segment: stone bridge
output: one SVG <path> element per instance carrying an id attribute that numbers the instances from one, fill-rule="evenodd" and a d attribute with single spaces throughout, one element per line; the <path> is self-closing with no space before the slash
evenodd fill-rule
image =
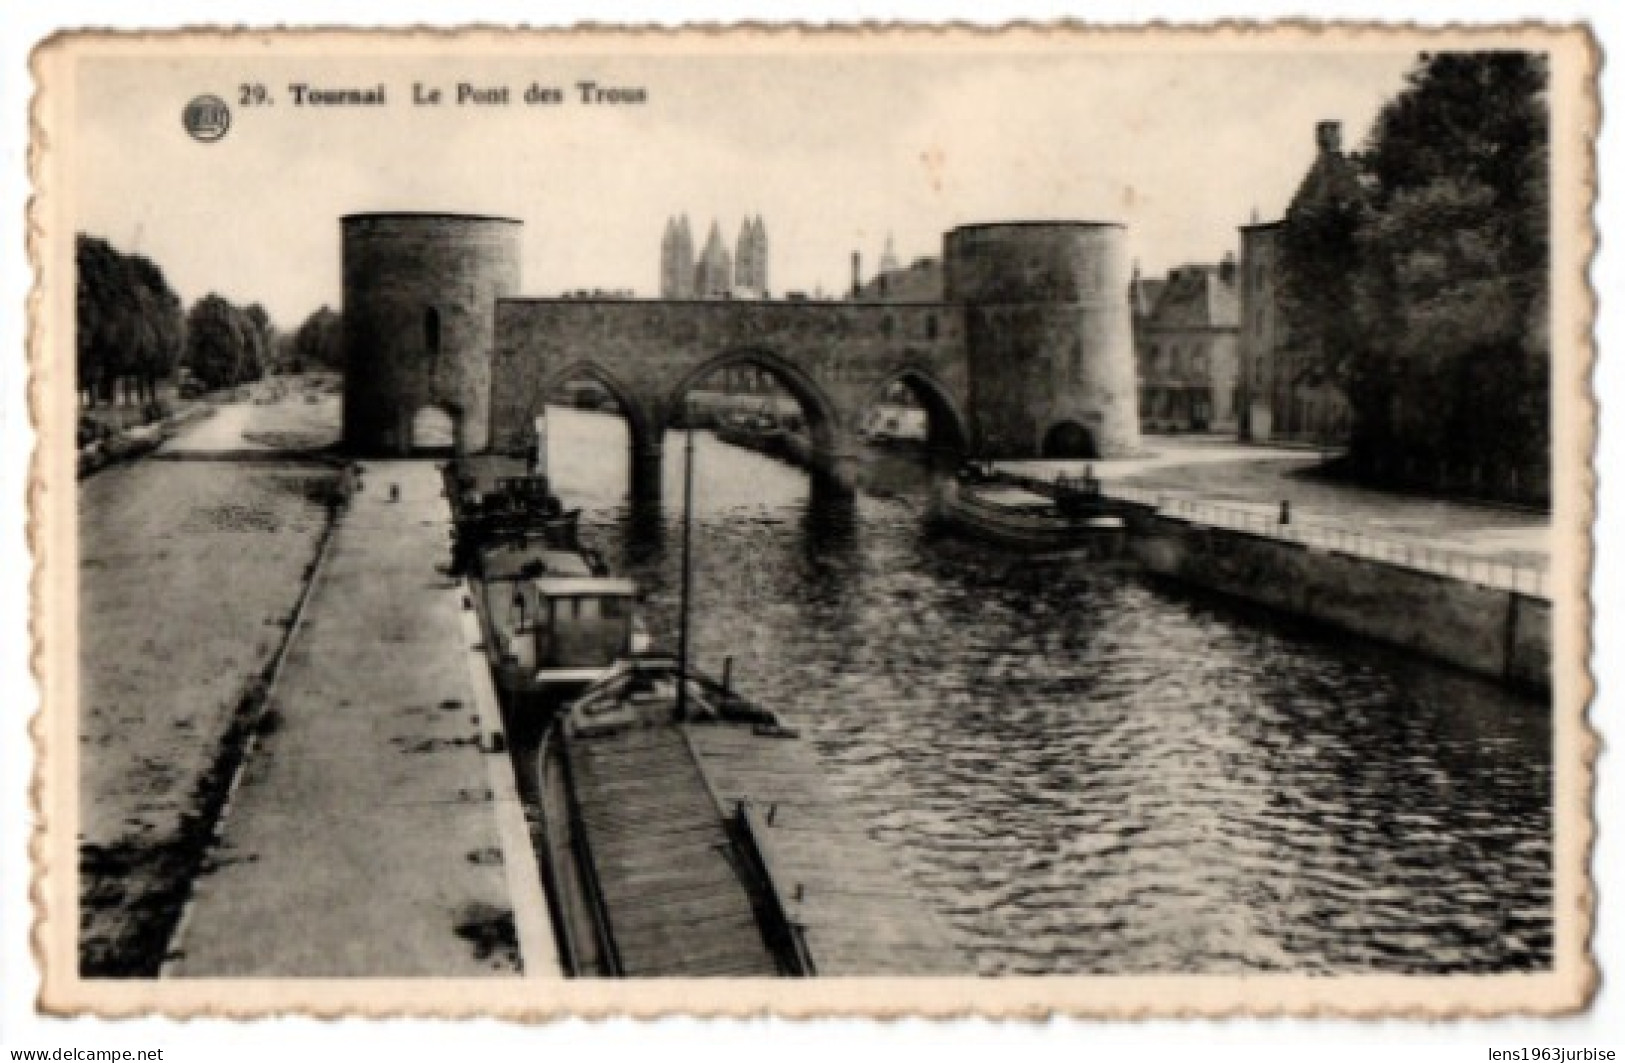
<path id="1" fill-rule="evenodd" d="M 491 449 L 518 450 L 534 445 L 534 420 L 558 385 L 573 379 L 595 380 L 618 400 L 628 425 L 635 493 L 658 490 L 665 428 L 676 420 L 688 393 L 710 375 L 735 366 L 750 365 L 770 372 L 800 404 L 813 448 L 813 471 L 839 490 L 851 489 L 857 465 L 859 422 L 893 382 L 905 382 L 927 410 L 932 446 L 963 453 L 972 445 L 973 427 L 966 410 L 968 389 L 962 308 L 950 304 L 502 299 L 496 303 L 496 345 L 492 356 Z"/>
<path id="2" fill-rule="evenodd" d="M 594 379 L 618 400 L 629 425 L 634 493 L 657 494 L 664 434 L 693 388 L 712 373 L 742 364 L 766 369 L 800 403 L 811 439 L 813 472 L 838 490 L 850 490 L 856 473 L 859 422 L 896 380 L 907 384 L 928 412 L 931 442 L 940 449 L 997 457 L 1109 457 L 1134 453 L 1139 447 L 1136 379 L 1129 312 L 1125 233 L 1120 225 L 1084 221 L 1005 222 L 960 226 L 943 238 L 943 302 L 548 299 L 520 298 L 518 220 L 462 214 L 384 213 L 343 218 L 345 368 L 344 443 L 352 453 L 403 456 L 449 444 L 457 453 L 524 450 L 534 445 L 534 420 L 558 385 L 573 379 Z"/>

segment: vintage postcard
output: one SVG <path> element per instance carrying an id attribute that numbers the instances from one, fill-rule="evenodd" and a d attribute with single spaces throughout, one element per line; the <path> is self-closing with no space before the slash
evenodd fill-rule
<path id="1" fill-rule="evenodd" d="M 1589 624 L 1595 47 L 1584 29 L 1259 25 L 1095 31 L 1077 27 L 62 34 L 37 50 L 33 172 L 36 650 L 45 703 L 36 725 L 35 947 L 49 1013 L 481 1015 L 1489 1015 L 1580 1010 L 1594 991 Z"/>

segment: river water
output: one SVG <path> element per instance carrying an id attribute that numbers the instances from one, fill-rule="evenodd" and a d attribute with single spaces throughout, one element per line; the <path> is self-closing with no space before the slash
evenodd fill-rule
<path id="1" fill-rule="evenodd" d="M 1127 572 L 1074 563 L 1031 563 L 931 534 L 923 525 L 924 477 L 887 462 L 876 488 L 843 505 L 812 498 L 806 473 L 696 434 L 694 647 L 698 665 L 716 674 L 731 655 L 736 685 L 812 737 L 835 786 L 947 925 L 979 973 L 1477 972 L 1542 969 L 1552 963 L 1550 708 L 1460 672 Z M 617 417 L 558 409 L 550 413 L 553 478 L 600 548 L 647 589 L 646 613 L 658 643 L 676 644 L 683 437 L 668 436 L 664 507 L 652 514 L 628 509 L 625 429 Z"/>

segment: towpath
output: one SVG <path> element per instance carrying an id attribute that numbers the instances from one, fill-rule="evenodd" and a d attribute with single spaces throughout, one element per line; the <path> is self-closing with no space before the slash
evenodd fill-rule
<path id="1" fill-rule="evenodd" d="M 490 689 L 469 666 L 472 638 L 462 613 L 462 590 L 436 567 L 448 557 L 449 516 L 436 466 L 422 461 L 369 463 L 362 476 L 365 485 L 335 529 L 228 809 L 210 869 L 197 882 L 165 973 L 173 976 L 438 977 L 557 974 L 556 955 L 505 754 L 486 749 L 480 735 L 493 729 Z"/>

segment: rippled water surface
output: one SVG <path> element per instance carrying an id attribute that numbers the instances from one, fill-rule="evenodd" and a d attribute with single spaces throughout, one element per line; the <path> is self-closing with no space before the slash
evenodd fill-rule
<path id="1" fill-rule="evenodd" d="M 811 499 L 805 473 L 697 435 L 694 644 L 700 666 L 716 673 L 731 654 L 737 684 L 813 737 L 835 784 L 945 920 L 980 973 L 1322 971 L 1423 972 L 1535 969 L 1551 963 L 1550 728 L 1547 706 L 1457 672 L 1122 572 L 1078 564 L 1033 564 L 929 534 L 921 523 L 924 491 L 907 477 L 844 507 Z M 649 590 L 648 615 L 657 639 L 675 641 L 682 437 L 669 437 L 664 512 L 628 512 L 624 427 L 613 417 L 556 410 L 552 470 L 570 505 L 584 505 L 596 541 Z"/>

